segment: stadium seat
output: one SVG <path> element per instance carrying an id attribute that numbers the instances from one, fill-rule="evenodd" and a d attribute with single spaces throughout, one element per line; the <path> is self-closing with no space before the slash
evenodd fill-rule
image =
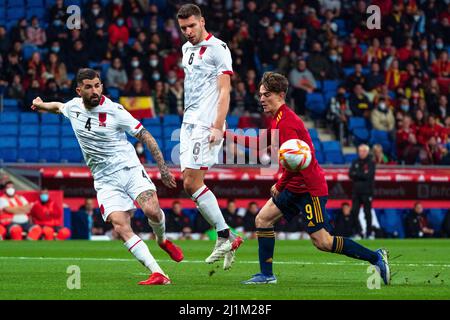
<path id="1" fill-rule="evenodd" d="M 325 153 L 330 152 L 341 151 L 341 145 L 339 141 L 333 140 L 331 141 L 322 141 L 322 148 L 324 152 Z"/>
<path id="2" fill-rule="evenodd" d="M 71 137 L 75 138 L 75 134 L 70 124 L 71 123 L 63 123 L 63 125 L 61 127 L 61 136 L 64 137 Z"/>
<path id="3" fill-rule="evenodd" d="M 344 155 L 344 159 L 345 163 L 351 163 L 359 156 L 355 153 L 350 153 L 352 154 L 346 154 Z"/>
<path id="4" fill-rule="evenodd" d="M 27 7 L 44 7 L 45 5 L 43 0 L 27 0 Z"/>
<path id="5" fill-rule="evenodd" d="M 179 141 L 167 141 L 166 139 L 165 143 L 164 154 L 165 160 L 174 164 L 178 164 L 180 163 L 179 158 L 180 149 L 179 148 Z"/>
<path id="6" fill-rule="evenodd" d="M 405 236 L 403 217 L 402 210 L 392 209 L 386 209 L 382 211 L 384 212 L 380 212 L 378 216 L 380 225 L 384 232 L 386 233 L 387 237 L 400 238 L 404 238 Z"/>
<path id="7" fill-rule="evenodd" d="M 344 164 L 345 162 L 344 158 L 341 151 L 328 151 L 330 152 L 325 152 L 325 158 L 327 163 L 336 164 Z"/>
<path id="8" fill-rule="evenodd" d="M 338 84 L 339 86 L 339 81 L 337 80 L 324 80 L 324 83 L 323 90 L 325 93 L 330 92 L 337 92 Z"/>
<path id="9" fill-rule="evenodd" d="M 56 163 L 60 162 L 61 158 L 60 151 L 58 148 L 45 148 L 39 150 L 39 161 L 44 161 L 50 163 Z"/>
<path id="10" fill-rule="evenodd" d="M 33 137 L 28 136 L 24 137 L 19 137 L 19 148 L 38 148 L 39 146 L 39 142 L 37 137 Z"/>
<path id="11" fill-rule="evenodd" d="M 40 139 L 40 143 L 41 149 L 53 148 L 57 148 L 57 150 L 60 146 L 60 140 L 59 136 L 54 136 L 56 137 L 41 137 Z"/>
<path id="12" fill-rule="evenodd" d="M 227 128 L 237 128 L 239 121 L 239 116 L 228 115 L 226 118 Z"/>
<path id="13" fill-rule="evenodd" d="M 320 118 L 326 113 L 327 107 L 323 95 L 320 93 L 311 93 L 306 95 L 306 107 L 311 113 L 312 118 L 316 118 L 314 119 Z"/>
<path id="14" fill-rule="evenodd" d="M 60 126 L 58 125 L 42 125 L 41 128 L 41 136 L 46 137 L 52 137 L 59 136 L 60 134 Z"/>
<path id="15" fill-rule="evenodd" d="M 36 124 L 22 124 L 24 123 L 20 124 L 20 128 L 19 130 L 20 136 L 38 136 L 40 132 L 40 126 Z"/>
<path id="16" fill-rule="evenodd" d="M 61 140 L 61 149 L 68 149 L 79 148 L 79 146 L 78 142 L 76 138 L 71 138 L 67 137 Z"/>
<path id="17" fill-rule="evenodd" d="M 350 117 L 348 123 L 348 128 L 350 132 L 357 128 L 365 128 L 367 127 L 365 118 L 361 117 Z"/>
<path id="18" fill-rule="evenodd" d="M 317 151 L 318 150 L 322 151 L 322 144 L 320 140 L 318 139 L 312 139 L 312 141 L 314 148 Z"/>
<path id="19" fill-rule="evenodd" d="M 65 0 L 64 3 L 66 6 L 75 5 L 81 7 L 83 5 L 83 1 L 81 0 Z"/>
<path id="20" fill-rule="evenodd" d="M 343 69 L 345 77 L 347 77 L 354 73 L 355 72 L 355 68 L 353 67 L 344 67 Z"/>
<path id="21" fill-rule="evenodd" d="M 437 209 L 433 208 L 435 209 L 430 209 L 427 215 L 427 219 L 430 227 L 435 230 L 436 233 L 439 233 L 441 230 L 443 222 L 444 219 L 446 214 L 446 210 L 444 209 Z"/>
<path id="22" fill-rule="evenodd" d="M 22 112 L 24 113 L 20 113 L 20 123 L 23 124 L 39 124 L 39 120 L 38 115 L 37 113 L 27 112 Z"/>
<path id="23" fill-rule="evenodd" d="M 25 0 L 7 0 L 7 7 L 10 8 L 18 8 L 25 7 Z"/>
<path id="24" fill-rule="evenodd" d="M 106 91 L 112 101 L 117 102 L 119 101 L 120 95 L 120 90 L 117 88 L 112 87 L 108 87 Z"/>
<path id="25" fill-rule="evenodd" d="M 162 138 L 163 136 L 163 130 L 161 126 L 152 126 L 147 128 L 147 130 L 156 138 Z"/>
<path id="26" fill-rule="evenodd" d="M 180 134 L 180 130 L 181 132 L 180 126 L 177 126 L 173 125 L 171 126 L 164 126 L 163 129 L 163 137 L 168 140 L 179 140 Z M 172 139 L 172 135 L 174 135 L 173 137 Z"/>
<path id="27" fill-rule="evenodd" d="M 50 113 L 41 113 L 41 122 L 43 125 L 48 124 L 60 124 L 60 116 L 56 114 Z"/>
<path id="28" fill-rule="evenodd" d="M 6 14 L 6 19 L 9 21 L 17 21 L 21 19 L 26 17 L 26 13 L 25 8 L 21 7 L 17 7 L 11 8 L 11 7 L 7 9 Z"/>
<path id="29" fill-rule="evenodd" d="M 1 127 L 2 137 L 5 136 L 11 136 L 15 137 L 17 136 L 19 132 L 19 128 L 17 124 L 2 124 Z"/>
<path id="30" fill-rule="evenodd" d="M 31 162 L 38 162 L 39 160 L 39 149 L 37 148 L 19 148 L 18 153 L 17 159 L 18 161 Z"/>
<path id="31" fill-rule="evenodd" d="M 369 143 L 372 145 L 377 144 L 377 143 L 382 145 L 384 153 L 389 154 L 391 154 L 392 144 L 391 139 L 390 141 L 389 133 L 386 131 L 372 129 Z"/>
<path id="32" fill-rule="evenodd" d="M 4 111 L 13 112 L 18 111 L 19 104 L 17 100 L 13 99 L 3 99 L 3 105 Z"/>
<path id="33" fill-rule="evenodd" d="M 3 124 L 17 124 L 19 119 L 19 114 L 16 112 L 4 112 L 0 113 L 0 123 Z"/>
<path id="34" fill-rule="evenodd" d="M 161 118 L 159 117 L 154 117 L 152 118 L 146 118 L 142 120 L 142 124 L 149 130 L 149 129 L 151 130 L 153 126 L 161 126 Z"/>
<path id="35" fill-rule="evenodd" d="M 81 150 L 78 146 L 77 148 L 73 148 L 61 149 L 60 154 L 61 161 L 66 161 L 70 163 L 79 163 L 83 161 L 83 157 L 81 151 Z"/>
<path id="36" fill-rule="evenodd" d="M 319 152 L 316 148 L 316 152 L 315 154 L 316 158 L 319 163 L 319 164 L 323 164 L 325 163 L 325 159 L 324 155 L 320 150 Z"/>
<path id="37" fill-rule="evenodd" d="M 354 141 L 355 145 L 358 145 L 362 143 L 366 143 L 368 142 L 370 138 L 370 134 L 368 130 L 365 128 L 355 128 L 352 133 L 353 133 Z"/>
<path id="38" fill-rule="evenodd" d="M 181 117 L 177 115 L 166 115 L 162 118 L 162 122 L 164 126 L 177 126 L 181 127 Z"/>
<path id="39" fill-rule="evenodd" d="M 41 21 L 45 19 L 46 12 L 47 12 L 45 8 L 33 7 L 29 7 L 26 11 L 26 17 L 28 20 L 35 16 Z"/>

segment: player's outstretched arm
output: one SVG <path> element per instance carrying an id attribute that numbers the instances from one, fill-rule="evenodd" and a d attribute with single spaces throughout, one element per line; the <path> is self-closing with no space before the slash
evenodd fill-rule
<path id="1" fill-rule="evenodd" d="M 170 173 L 163 156 L 157 143 L 153 136 L 144 128 L 137 133 L 135 137 L 143 143 L 148 148 L 157 164 L 161 174 L 162 181 L 167 187 L 171 188 L 175 188 L 176 184 L 175 179 L 171 173 Z"/>
<path id="2" fill-rule="evenodd" d="M 31 108 L 33 110 L 41 111 L 45 111 L 58 114 L 62 112 L 62 107 L 63 109 L 64 104 L 59 102 L 49 102 L 45 103 L 40 97 L 38 97 L 33 100 Z"/>

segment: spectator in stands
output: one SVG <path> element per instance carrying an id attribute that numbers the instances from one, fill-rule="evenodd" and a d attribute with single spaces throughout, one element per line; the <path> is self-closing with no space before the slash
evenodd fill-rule
<path id="1" fill-rule="evenodd" d="M 252 201 L 248 205 L 247 210 L 243 219 L 243 222 L 244 230 L 248 238 L 253 239 L 257 238 L 256 237 L 256 231 L 255 220 L 257 213 L 258 215 L 259 209 L 257 203 Z"/>
<path id="2" fill-rule="evenodd" d="M 403 119 L 402 123 L 402 127 L 397 130 L 396 137 L 397 158 L 400 163 L 409 164 L 414 164 L 420 151 L 420 147 L 417 140 L 416 131 L 414 127 L 412 127 L 412 120 L 410 116 L 406 115 Z"/>
<path id="3" fill-rule="evenodd" d="M 402 9 L 400 4 L 394 4 L 392 13 L 387 16 L 385 24 L 385 28 L 392 37 L 393 43 L 398 44 L 398 43 L 403 44 L 405 40 L 405 35 L 406 35 L 410 25 L 405 14 L 403 14 Z"/>
<path id="4" fill-rule="evenodd" d="M 405 63 L 411 59 L 412 58 L 413 50 L 413 43 L 414 43 L 412 38 L 408 38 L 406 41 L 406 44 L 397 51 L 397 56 L 400 63 Z"/>
<path id="5" fill-rule="evenodd" d="M 115 23 L 111 24 L 108 30 L 109 38 L 109 42 L 113 45 L 117 45 L 118 41 L 122 41 L 123 43 L 127 44 L 129 39 L 129 32 L 128 28 L 125 24 L 125 20 L 122 16 L 118 16 L 115 20 Z"/>
<path id="6" fill-rule="evenodd" d="M 146 80 L 144 79 L 142 70 L 140 68 L 136 68 L 133 72 L 132 78 L 128 80 L 128 82 L 125 87 L 123 94 L 123 95 L 132 97 L 133 96 L 150 96 L 151 94 L 150 88 Z"/>
<path id="7" fill-rule="evenodd" d="M 101 235 L 110 234 L 112 229 L 112 225 L 104 222 L 99 209 L 94 209 L 94 200 L 91 198 L 86 198 L 83 205 L 78 209 L 80 210 L 76 212 L 72 212 L 71 216 L 72 228 L 72 239 L 90 239 L 94 235 Z"/>
<path id="8" fill-rule="evenodd" d="M 334 80 L 338 80 L 342 78 L 343 78 L 344 74 L 343 70 L 341 66 L 341 58 L 339 55 L 338 51 L 335 49 L 331 49 L 330 48 L 328 57 L 329 61 L 329 67 L 326 75 L 326 79 Z"/>
<path id="9" fill-rule="evenodd" d="M 134 145 L 135 150 L 141 164 L 146 164 L 147 162 L 147 158 L 144 150 L 144 146 L 141 141 L 137 141 Z"/>
<path id="10" fill-rule="evenodd" d="M 16 26 L 12 28 L 11 33 L 11 40 L 13 43 L 16 42 L 24 43 L 27 39 L 27 28 L 28 24 L 26 19 L 24 18 L 23 18 L 19 20 L 18 21 Z"/>
<path id="11" fill-rule="evenodd" d="M 50 8 L 49 17 L 51 22 L 52 21 L 59 20 L 63 24 L 65 24 L 67 16 L 67 8 L 64 4 L 64 0 L 56 0 L 55 4 Z"/>
<path id="12" fill-rule="evenodd" d="M 18 54 L 14 52 L 10 52 L 8 55 L 6 64 L 4 69 L 3 70 L 3 76 L 7 82 L 12 82 L 13 79 L 15 75 L 19 75 L 23 79 L 26 73 L 24 68 L 20 62 L 19 56 Z"/>
<path id="13" fill-rule="evenodd" d="M 297 61 L 297 68 L 292 69 L 289 74 L 289 82 L 292 87 L 292 96 L 294 100 L 295 110 L 297 114 L 301 115 L 305 115 L 306 94 L 311 93 L 315 90 L 316 86 L 316 82 L 314 77 L 310 70 L 307 69 L 305 60 L 301 59 Z"/>
<path id="14" fill-rule="evenodd" d="M 312 73 L 315 79 L 319 80 L 323 80 L 325 79 L 330 67 L 329 62 L 326 56 L 322 52 L 322 45 L 318 42 L 314 42 L 312 46 L 312 51 L 307 60 L 307 64 L 308 68 Z"/>
<path id="15" fill-rule="evenodd" d="M 63 96 L 55 80 L 56 79 L 51 78 L 46 82 L 45 89 L 43 93 L 43 96 L 46 101 L 54 101 L 63 102 Z"/>
<path id="16" fill-rule="evenodd" d="M 373 91 L 380 90 L 381 92 L 381 87 L 385 84 L 385 80 L 384 76 L 380 69 L 380 66 L 378 62 L 373 62 L 371 65 L 371 70 L 369 74 L 366 77 L 365 87 L 368 92 Z"/>
<path id="17" fill-rule="evenodd" d="M 439 99 L 439 104 L 434 106 L 430 106 L 433 108 L 429 111 L 437 116 L 436 117 L 442 121 L 444 121 L 445 118 L 450 115 L 450 106 L 446 95 L 441 95 Z"/>
<path id="18" fill-rule="evenodd" d="M 428 222 L 423 212 L 423 207 L 420 202 L 416 202 L 413 209 L 411 211 L 406 217 L 405 222 L 405 232 L 407 238 L 426 238 L 433 237 L 435 232 L 433 229 L 428 226 Z"/>
<path id="19" fill-rule="evenodd" d="M 22 102 L 25 96 L 25 91 L 22 82 L 21 76 L 18 74 L 16 74 L 13 79 L 12 83 L 8 86 L 6 95 L 7 97 L 12 99 L 16 99 Z"/>
<path id="20" fill-rule="evenodd" d="M 122 62 L 120 58 L 117 57 L 113 59 L 113 61 L 112 66 L 108 69 L 106 77 L 106 83 L 107 87 L 111 87 L 116 88 L 122 91 L 124 90 L 128 82 L 128 77 L 126 72 L 122 65 Z"/>
<path id="21" fill-rule="evenodd" d="M 359 221 L 355 220 L 355 216 L 352 215 L 350 203 L 344 201 L 341 205 L 341 209 L 336 215 L 334 221 L 334 235 L 352 238 L 357 236 L 361 237 L 361 231 Z"/>
<path id="22" fill-rule="evenodd" d="M 63 89 L 69 89 L 71 86 L 71 80 L 68 79 L 66 65 L 62 62 L 59 59 L 58 54 L 51 52 L 48 57 L 48 62 L 46 68 L 47 72 L 53 77 L 59 87 Z"/>
<path id="23" fill-rule="evenodd" d="M 388 156 L 386 156 L 383 150 L 383 148 L 381 144 L 374 144 L 372 148 L 372 151 L 374 159 L 375 164 L 387 164 L 390 162 Z"/>
<path id="24" fill-rule="evenodd" d="M 89 54 L 85 48 L 83 41 L 79 39 L 74 42 L 72 50 L 69 51 L 67 62 L 67 67 L 68 71 L 72 73 L 76 73 L 79 69 L 88 66 L 89 58 Z"/>
<path id="25" fill-rule="evenodd" d="M 361 63 L 357 63 L 356 65 L 355 63 L 355 72 L 348 76 L 346 83 L 347 81 L 347 88 L 355 88 L 353 87 L 357 84 L 361 84 L 364 88 L 366 85 L 366 78 L 364 74 L 363 73 L 362 65 Z"/>
<path id="26" fill-rule="evenodd" d="M 405 82 L 407 78 L 407 74 L 406 72 L 401 70 L 399 66 L 399 61 L 395 58 L 389 66 L 385 77 L 386 85 L 388 86 L 389 90 L 394 90 L 394 91 L 401 86 L 401 84 Z"/>
<path id="27" fill-rule="evenodd" d="M 35 225 L 39 225 L 42 229 L 42 233 L 45 240 L 54 240 L 55 238 L 58 240 L 65 240 L 71 237 L 71 231 L 62 225 L 63 219 L 62 217 L 63 213 L 63 209 L 55 202 L 50 198 L 49 193 L 47 188 L 43 188 L 40 193 L 40 197 L 38 201 L 34 203 L 29 214 L 32 220 Z"/>
<path id="28" fill-rule="evenodd" d="M 9 36 L 5 27 L 4 26 L 0 26 L 0 51 L 2 54 L 0 55 L 2 55 L 7 52 L 8 52 L 11 45 L 11 42 Z"/>
<path id="29" fill-rule="evenodd" d="M 255 99 L 248 93 L 244 81 L 239 81 L 234 89 L 231 93 L 231 97 L 230 106 L 233 108 L 229 111 L 234 115 L 242 116 L 246 111 L 253 113 L 258 113 L 258 106 Z"/>
<path id="30" fill-rule="evenodd" d="M 369 147 L 365 144 L 358 145 L 358 158 L 353 161 L 349 171 L 349 178 L 353 181 L 352 198 L 352 214 L 354 219 L 358 219 L 359 212 L 361 205 L 363 205 L 366 222 L 367 225 L 365 238 L 369 238 L 373 236 L 372 231 L 372 215 L 371 213 L 372 205 L 376 165 L 369 153 Z"/>
<path id="31" fill-rule="evenodd" d="M 27 28 L 27 38 L 26 43 L 35 45 L 40 47 L 44 45 L 45 44 L 47 40 L 46 35 L 46 31 L 42 28 L 41 28 L 38 17 L 34 16 L 31 19 L 31 24 L 32 25 Z"/>
<path id="32" fill-rule="evenodd" d="M 346 91 L 344 86 L 340 86 L 337 91 L 337 95 L 331 99 L 330 106 L 327 116 L 327 119 L 332 123 L 332 127 L 335 135 L 342 144 L 347 145 L 349 144 L 349 140 L 348 119 L 352 116 L 352 112 L 350 108 L 348 100 L 345 95 L 346 95 Z"/>
<path id="33" fill-rule="evenodd" d="M 370 115 L 372 108 L 372 106 L 368 98 L 365 93 L 363 88 L 361 84 L 355 84 L 353 91 L 349 98 L 349 105 L 352 112 L 353 116 L 366 118 L 367 120 L 370 119 Z"/>
<path id="34" fill-rule="evenodd" d="M 28 240 L 39 240 L 42 234 L 42 229 L 40 226 L 32 224 L 28 216 L 33 206 L 23 196 L 16 194 L 16 190 L 13 182 L 8 180 L 5 184 L 5 194 L 0 197 L 0 223 L 5 228 L 1 228 L 2 230 L 6 229 L 6 234 L 0 235 L 4 238 L 8 238 L 14 240 L 23 240 L 23 233 L 25 232 Z"/>
<path id="35" fill-rule="evenodd" d="M 108 48 L 108 44 L 109 40 L 107 28 L 104 17 L 100 15 L 96 19 L 94 24 L 92 24 L 90 28 L 92 29 L 87 38 L 87 46 L 89 49 L 89 54 L 90 60 L 97 62 L 101 62 L 106 56 Z"/>
<path id="36" fill-rule="evenodd" d="M 233 199 L 228 199 L 227 203 L 227 207 L 224 209 L 222 209 L 222 213 L 227 224 L 228 225 L 235 230 L 238 229 L 242 229 L 243 227 L 244 222 L 242 217 L 238 214 L 238 209 L 236 206 L 235 200 Z M 242 230 L 238 230 L 236 231 L 240 231 Z"/>
<path id="37" fill-rule="evenodd" d="M 102 6 L 102 2 L 93 1 L 90 5 L 90 9 L 86 15 L 86 22 L 90 28 L 94 27 L 98 18 L 102 18 L 104 19 L 106 18 L 106 14 L 103 9 Z"/>
<path id="38" fill-rule="evenodd" d="M 450 62 L 448 59 L 448 53 L 447 51 L 443 51 L 439 54 L 439 58 L 434 62 L 432 66 L 432 70 L 434 74 L 437 78 L 442 93 L 447 94 L 449 93 L 448 86 L 449 88 L 450 82 Z"/>
<path id="39" fill-rule="evenodd" d="M 395 120 L 394 115 L 391 109 L 387 105 L 385 100 L 382 96 L 378 102 L 377 108 L 374 109 L 371 113 L 371 121 L 373 129 L 389 132 L 392 136 L 394 134 L 395 124 Z"/>
<path id="40" fill-rule="evenodd" d="M 381 50 L 380 42 L 378 38 L 373 38 L 372 43 L 368 48 L 365 54 L 364 55 L 364 64 L 367 65 L 372 65 L 375 63 L 377 63 L 379 67 L 379 65 L 382 61 L 384 57 L 384 53 L 382 49 Z"/>
<path id="41" fill-rule="evenodd" d="M 363 61 L 363 54 L 362 50 L 359 46 L 358 44 L 358 40 L 355 36 L 354 34 L 350 34 L 348 41 L 348 43 L 344 45 L 343 49 L 342 60 L 344 66 L 352 66 Z"/>
<path id="42" fill-rule="evenodd" d="M 192 225 L 189 217 L 184 213 L 180 201 L 173 201 L 171 210 L 167 211 L 166 216 L 166 233 L 179 233 L 179 239 L 191 239 L 192 230 Z"/>
<path id="43" fill-rule="evenodd" d="M 155 111 L 158 115 L 162 116 L 169 113 L 168 99 L 167 90 L 167 86 L 161 81 L 157 81 L 151 95 L 152 95 L 154 104 Z"/>
<path id="44" fill-rule="evenodd" d="M 28 85 L 31 84 L 36 79 L 39 83 L 40 88 L 43 88 L 45 83 L 46 68 L 43 62 L 42 61 L 40 52 L 35 51 L 32 55 L 29 61 L 28 60 L 27 76 L 28 74 L 27 81 Z"/>
<path id="45" fill-rule="evenodd" d="M 183 80 L 177 80 L 174 85 L 169 86 L 168 96 L 167 96 L 169 107 L 170 113 L 173 114 L 177 114 L 181 116 L 183 115 L 184 109 L 184 91 Z"/>

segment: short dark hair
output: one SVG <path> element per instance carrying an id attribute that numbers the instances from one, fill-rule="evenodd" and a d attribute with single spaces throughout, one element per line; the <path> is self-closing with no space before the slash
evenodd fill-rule
<path id="1" fill-rule="evenodd" d="M 263 76 L 259 85 L 260 88 L 261 84 L 263 86 L 270 92 L 279 93 L 284 92 L 282 93 L 287 93 L 289 83 L 287 79 L 284 75 L 278 73 L 272 72 L 264 72 Z"/>
<path id="2" fill-rule="evenodd" d="M 96 78 L 99 78 L 100 80 L 100 76 L 98 72 L 92 69 L 88 68 L 83 68 L 78 71 L 76 79 L 78 85 L 82 85 L 83 84 L 83 80 L 92 80 Z"/>
<path id="3" fill-rule="evenodd" d="M 200 17 L 202 17 L 202 13 L 200 8 L 197 5 L 193 4 L 185 4 L 181 6 L 177 14 L 177 18 L 180 19 L 187 19 L 191 16 Z"/>
<path id="4" fill-rule="evenodd" d="M 9 180 L 5 182 L 4 185 L 5 186 L 9 184 L 13 184 L 14 185 L 13 181 Z"/>

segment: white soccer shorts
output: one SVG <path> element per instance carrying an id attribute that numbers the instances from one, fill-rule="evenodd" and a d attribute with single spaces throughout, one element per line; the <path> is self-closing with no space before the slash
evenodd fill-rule
<path id="1" fill-rule="evenodd" d="M 136 167 L 122 169 L 109 176 L 104 176 L 98 180 L 94 180 L 94 187 L 97 193 L 97 199 L 104 221 L 106 221 L 108 217 L 112 212 L 119 211 L 128 211 L 137 209 L 134 202 L 141 193 L 149 190 L 156 191 L 156 187 L 148 176 L 143 166 L 134 166 Z"/>
<path id="2" fill-rule="evenodd" d="M 223 139 L 217 144 L 213 145 L 209 143 L 210 132 L 210 128 L 200 125 L 183 123 L 181 128 L 180 137 L 180 164 L 182 173 L 186 168 L 203 170 L 207 170 L 219 161 L 219 153 L 222 147 Z"/>

